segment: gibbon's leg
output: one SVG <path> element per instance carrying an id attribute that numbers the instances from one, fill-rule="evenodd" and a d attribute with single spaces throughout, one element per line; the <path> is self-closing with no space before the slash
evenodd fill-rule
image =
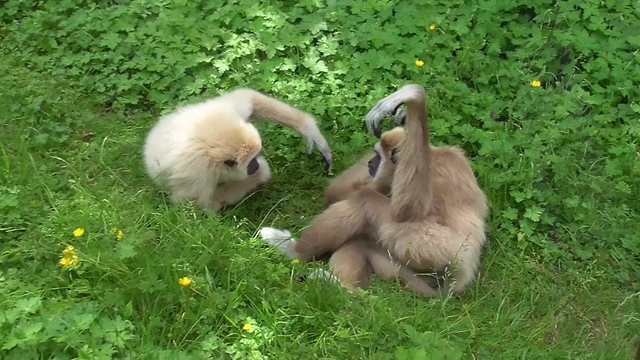
<path id="1" fill-rule="evenodd" d="M 342 285 L 351 291 L 357 288 L 368 288 L 370 281 L 370 277 L 372 270 L 368 257 L 370 251 L 367 239 L 356 238 L 349 241 L 334 252 L 329 260 L 331 271 L 337 278 Z"/>
<path id="2" fill-rule="evenodd" d="M 434 296 L 437 292 L 427 282 L 429 278 L 422 278 L 412 270 L 404 266 L 400 265 L 390 252 L 379 246 L 369 249 L 368 258 L 374 273 L 383 277 L 384 278 L 395 281 L 400 280 L 405 283 L 405 287 L 414 292 L 428 296 Z"/>
<path id="3" fill-rule="evenodd" d="M 271 177 L 271 172 L 267 161 L 262 155 L 257 158 L 259 169 L 252 175 L 248 176 L 245 180 L 226 183 L 217 187 L 214 196 L 214 201 L 220 204 L 233 205 L 235 204 L 244 198 L 246 194 L 259 188 L 269 181 Z"/>
<path id="4" fill-rule="evenodd" d="M 454 234 L 444 234 L 440 226 L 434 226 L 429 230 L 429 224 L 421 223 L 413 223 L 399 224 L 393 221 L 390 212 L 390 199 L 371 188 L 365 188 L 360 190 L 351 198 L 332 205 L 321 214 L 314 219 L 311 226 L 304 231 L 299 239 L 292 244 L 297 257 L 304 261 L 309 261 L 327 252 L 337 252 L 343 247 L 348 245 L 354 236 L 371 236 L 379 239 L 381 246 L 377 251 L 367 250 L 367 257 L 375 273 L 390 279 L 402 279 L 410 290 L 429 296 L 434 296 L 439 293 L 432 288 L 419 276 L 407 267 L 430 270 L 445 264 L 438 264 L 431 259 L 438 258 L 451 259 L 456 255 L 447 251 L 447 247 L 442 245 L 442 240 Z M 348 262 L 357 260 L 349 260 L 344 256 L 340 258 L 348 263 L 343 265 L 337 258 L 332 258 L 336 267 L 341 267 L 342 275 L 336 274 L 339 278 L 344 277 L 347 285 L 352 278 L 360 279 L 362 276 L 352 274 L 344 275 L 349 266 Z M 433 248 L 438 253 L 430 253 Z"/>
<path id="5" fill-rule="evenodd" d="M 315 144 L 323 157 L 328 171 L 332 170 L 332 152 L 325 138 L 320 131 L 313 116 L 299 109 L 258 91 L 252 89 L 242 88 L 223 95 L 220 98 L 233 98 L 236 105 L 238 114 L 248 120 L 252 119 L 257 122 L 270 121 L 287 127 L 292 129 L 304 137 L 307 143 L 307 152 L 311 153 Z"/>
<path id="6" fill-rule="evenodd" d="M 376 232 L 370 230 L 372 222 L 377 223 L 383 218 L 388 217 L 388 211 L 390 199 L 371 188 L 367 187 L 356 192 L 353 196 L 332 205 L 314 219 L 309 227 L 302 233 L 300 238 L 295 244 L 295 251 L 300 259 L 304 261 L 310 261 L 317 257 L 326 253 L 335 251 L 352 238 L 359 235 L 368 236 L 373 239 L 377 236 Z"/>
<path id="7" fill-rule="evenodd" d="M 437 292 L 427 283 L 430 279 L 426 277 L 423 278 L 412 270 L 399 264 L 391 253 L 368 239 L 363 237 L 350 240 L 333 253 L 329 262 L 333 274 L 344 287 L 352 291 L 356 288 L 367 289 L 370 284 L 370 277 L 372 273 L 393 281 L 402 281 L 408 289 L 414 292 L 428 296 L 434 296 Z"/>

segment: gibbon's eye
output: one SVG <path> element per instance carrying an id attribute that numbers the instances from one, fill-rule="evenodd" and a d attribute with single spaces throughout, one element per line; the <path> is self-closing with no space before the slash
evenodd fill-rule
<path id="1" fill-rule="evenodd" d="M 237 163 L 235 160 L 227 160 L 223 162 L 225 163 L 224 164 L 230 167 L 232 167 L 238 164 Z"/>

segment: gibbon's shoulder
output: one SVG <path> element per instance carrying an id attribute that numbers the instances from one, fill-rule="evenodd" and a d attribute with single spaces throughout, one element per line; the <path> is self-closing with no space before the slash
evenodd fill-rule
<path id="1" fill-rule="evenodd" d="M 156 131 L 166 133 L 168 132 L 172 134 L 172 138 L 195 138 L 216 136 L 215 134 L 222 135 L 226 133 L 240 131 L 251 134 L 251 136 L 259 136 L 252 127 L 238 111 L 238 105 L 243 103 L 235 101 L 233 98 L 223 98 L 219 97 L 197 103 L 184 105 L 170 113 L 165 115 L 161 118 L 156 126 Z"/>

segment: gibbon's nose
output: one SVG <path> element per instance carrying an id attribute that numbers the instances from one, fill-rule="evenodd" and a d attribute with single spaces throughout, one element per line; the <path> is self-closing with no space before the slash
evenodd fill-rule
<path id="1" fill-rule="evenodd" d="M 248 175 L 252 175 L 256 173 L 259 168 L 259 164 L 258 163 L 257 158 L 253 158 L 250 162 L 247 167 L 247 173 Z"/>

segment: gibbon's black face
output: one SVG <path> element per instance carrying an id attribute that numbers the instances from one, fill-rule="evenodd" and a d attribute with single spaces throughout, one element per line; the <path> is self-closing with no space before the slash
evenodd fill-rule
<path id="1" fill-rule="evenodd" d="M 368 162 L 368 167 L 369 173 L 372 178 L 374 178 L 377 173 L 379 167 L 381 162 L 381 158 L 380 154 L 376 151 L 376 155 Z M 396 164 L 397 160 L 397 154 L 398 150 L 397 149 L 393 149 L 392 151 L 392 155 L 390 161 L 394 164 Z"/>
<path id="2" fill-rule="evenodd" d="M 257 160 L 257 157 L 254 157 L 249 163 L 247 167 L 247 173 L 248 175 L 252 175 L 256 173 L 259 168 L 259 164 Z"/>
<path id="3" fill-rule="evenodd" d="M 377 172 L 380 165 L 381 159 L 380 155 L 377 152 L 376 154 L 368 163 L 368 170 L 371 177 L 374 178 Z"/>

